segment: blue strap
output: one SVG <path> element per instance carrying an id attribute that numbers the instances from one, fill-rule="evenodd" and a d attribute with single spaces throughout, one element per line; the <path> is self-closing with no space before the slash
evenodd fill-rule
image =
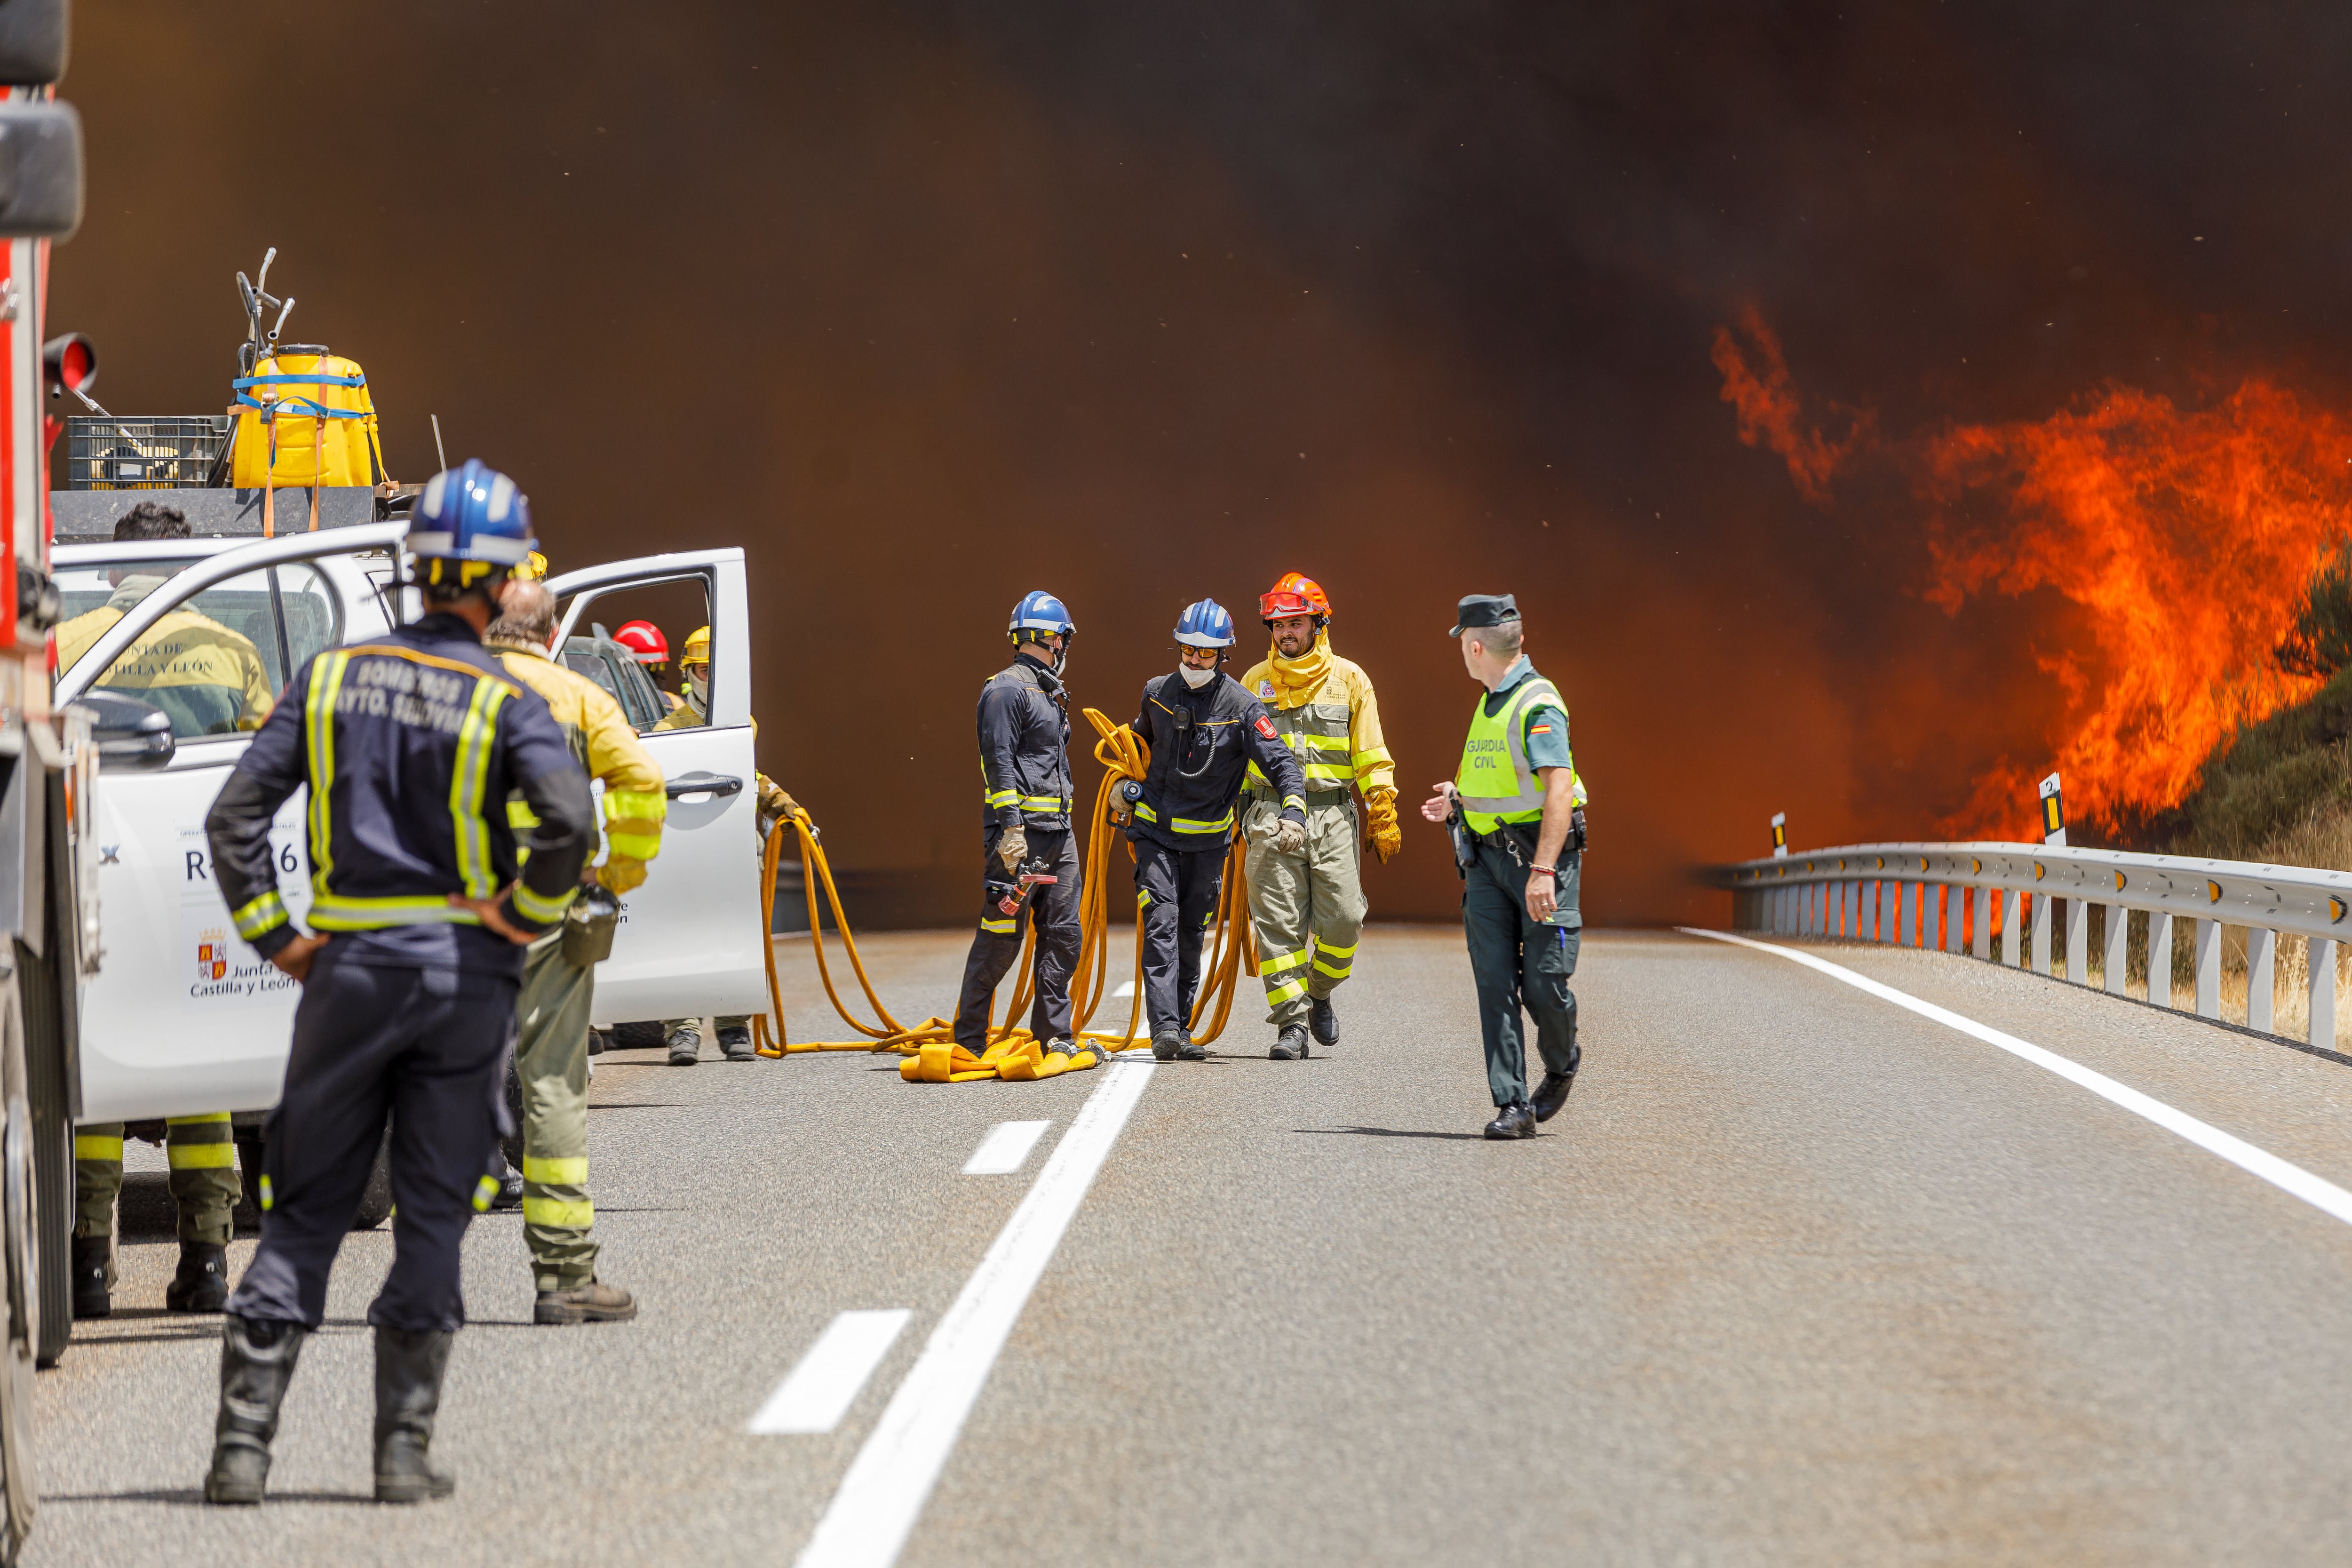
<path id="1" fill-rule="evenodd" d="M 333 409 L 326 407 L 312 399 L 299 397 L 286 397 L 266 405 L 240 392 L 236 399 L 237 404 L 268 413 L 272 410 L 294 414 L 299 416 L 329 418 L 365 418 L 368 411 Z"/>
<path id="2" fill-rule="evenodd" d="M 233 388 L 240 389 L 258 385 L 289 384 L 307 384 L 348 386 L 359 386 L 366 384 L 363 374 L 342 376 L 310 374 L 275 374 L 242 377 L 233 380 Z"/>

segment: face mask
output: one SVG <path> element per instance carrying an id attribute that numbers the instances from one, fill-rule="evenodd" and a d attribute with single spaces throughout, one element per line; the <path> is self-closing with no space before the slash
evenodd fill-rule
<path id="1" fill-rule="evenodd" d="M 708 672 L 698 667 L 694 670 L 688 671 L 688 680 L 694 700 L 698 706 L 707 706 L 708 684 Z"/>
<path id="2" fill-rule="evenodd" d="M 1196 690 L 1207 684 L 1217 673 L 1216 668 L 1198 669 L 1186 666 L 1180 666 L 1179 672 L 1189 689 Z"/>

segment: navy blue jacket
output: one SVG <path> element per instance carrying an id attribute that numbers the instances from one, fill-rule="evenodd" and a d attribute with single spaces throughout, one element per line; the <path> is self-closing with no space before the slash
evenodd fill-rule
<path id="1" fill-rule="evenodd" d="M 1234 825 L 1234 807 L 1252 760 L 1272 782 L 1284 802 L 1283 815 L 1305 823 L 1305 784 L 1303 770 L 1265 714 L 1262 704 L 1236 681 L 1221 671 L 1196 692 L 1174 672 L 1147 684 L 1133 730 L 1151 749 L 1142 799 L 1137 802 L 1128 833 L 1181 850 L 1224 850 Z"/>
<path id="2" fill-rule="evenodd" d="M 1022 824 L 1045 829 L 1066 829 L 1070 824 L 1074 795 L 1067 752 L 1070 728 L 1064 688 L 1050 668 L 1024 653 L 984 684 L 978 708 L 977 725 L 983 781 L 983 826 Z"/>
<path id="3" fill-rule="evenodd" d="M 205 823 L 217 879 L 239 933 L 267 958 L 297 934 L 278 892 L 268 830 L 278 810 L 298 787 L 310 785 L 307 822 L 313 897 L 308 921 L 352 961 L 520 973 L 523 951 L 446 900 L 455 892 L 477 900 L 502 897 L 501 916 L 533 934 L 561 920 L 598 840 L 588 780 L 541 698 L 509 679 L 463 619 L 436 613 L 362 645 L 323 650 L 301 666 L 217 796 Z M 506 803 L 517 790 L 539 819 L 521 880 Z"/>

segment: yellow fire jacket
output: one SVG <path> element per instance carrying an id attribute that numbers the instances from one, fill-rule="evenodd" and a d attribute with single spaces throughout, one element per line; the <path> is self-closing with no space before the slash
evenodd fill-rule
<path id="1" fill-rule="evenodd" d="M 488 644 L 510 675 L 543 698 L 591 777 L 604 782 L 604 824 L 609 853 L 597 879 L 615 893 L 625 893 L 644 883 L 646 862 L 656 857 L 667 808 L 663 773 L 627 721 L 616 701 L 593 681 L 553 662 L 545 649 L 531 644 L 498 641 Z M 535 826 L 535 819 L 520 801 L 509 802 L 509 823 L 519 830 Z"/>
<path id="2" fill-rule="evenodd" d="M 1242 684 L 1267 709 L 1268 716 L 1300 761 L 1310 792 L 1347 788 L 1351 780 L 1369 799 L 1377 789 L 1394 794 L 1393 762 L 1386 746 L 1371 680 L 1358 664 L 1330 654 L 1327 632 L 1318 637 L 1315 650 L 1300 660 L 1283 660 L 1278 671 L 1271 657 L 1252 667 Z M 1318 682 L 1311 675 L 1318 658 L 1326 666 Z M 1249 776 L 1255 787 L 1265 784 L 1254 766 Z"/>
<path id="3" fill-rule="evenodd" d="M 169 714 L 177 737 L 257 731 L 275 704 L 267 668 L 251 640 L 191 608 L 184 607 L 166 614 L 127 649 L 97 684 L 151 702 Z M 72 618 L 57 629 L 58 668 L 68 669 L 110 629 L 163 582 L 161 578 L 127 578 L 106 605 Z"/>

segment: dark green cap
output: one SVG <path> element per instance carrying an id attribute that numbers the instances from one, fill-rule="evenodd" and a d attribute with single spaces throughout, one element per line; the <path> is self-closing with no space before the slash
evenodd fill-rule
<path id="1" fill-rule="evenodd" d="M 1513 595 L 1475 595 L 1464 596 L 1458 603 L 1457 624 L 1449 635 L 1458 637 L 1465 629 L 1490 626 L 1522 618 Z"/>

